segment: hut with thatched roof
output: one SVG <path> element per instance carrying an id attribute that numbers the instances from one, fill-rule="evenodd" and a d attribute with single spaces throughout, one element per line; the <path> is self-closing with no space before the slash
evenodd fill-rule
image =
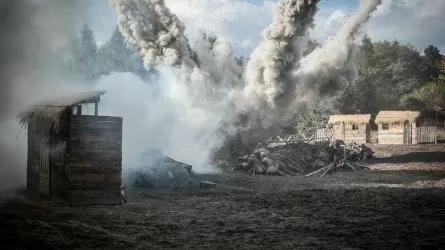
<path id="1" fill-rule="evenodd" d="M 370 126 L 371 114 L 355 114 L 353 115 L 331 115 L 329 119 L 328 124 L 332 126 L 333 132 L 333 140 L 342 140 L 346 143 L 350 143 L 355 142 L 359 144 L 365 143 L 369 142 L 370 138 Z"/>
<path id="2" fill-rule="evenodd" d="M 376 117 L 375 122 L 378 126 L 378 144 L 417 144 L 417 126 L 418 120 L 420 116 L 420 112 L 416 111 L 380 111 Z"/>
<path id="3" fill-rule="evenodd" d="M 78 93 L 54 100 L 36 104 L 18 115 L 20 123 L 28 128 L 27 189 L 41 194 L 55 201 L 59 201 L 65 204 L 72 205 L 121 204 L 122 168 L 122 117 L 98 116 L 98 105 L 100 98 L 105 92 L 88 92 Z M 88 115 L 82 114 L 82 106 L 94 104 L 94 115 Z"/>

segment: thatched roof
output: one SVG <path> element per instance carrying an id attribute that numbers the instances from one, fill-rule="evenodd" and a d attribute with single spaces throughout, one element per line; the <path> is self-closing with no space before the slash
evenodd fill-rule
<path id="1" fill-rule="evenodd" d="M 328 124 L 333 124 L 342 122 L 349 123 L 355 123 L 359 124 L 368 123 L 370 122 L 371 116 L 370 114 L 354 114 L 352 115 L 331 115 L 329 119 Z"/>
<path id="2" fill-rule="evenodd" d="M 412 122 L 416 120 L 420 115 L 420 112 L 416 111 L 380 111 L 376 117 L 375 122 L 376 123 L 402 123 L 406 121 Z"/>
<path id="3" fill-rule="evenodd" d="M 58 128 L 60 121 L 62 114 L 63 116 L 64 111 L 68 109 L 83 103 L 91 103 L 97 100 L 102 95 L 107 92 L 103 91 L 94 91 L 90 92 L 85 92 L 77 93 L 67 96 L 60 98 L 55 99 L 36 104 L 32 106 L 28 109 L 18 114 L 18 117 L 20 124 L 25 125 L 31 121 L 34 123 L 42 125 L 44 127 L 50 127 L 54 125 L 57 129 Z"/>

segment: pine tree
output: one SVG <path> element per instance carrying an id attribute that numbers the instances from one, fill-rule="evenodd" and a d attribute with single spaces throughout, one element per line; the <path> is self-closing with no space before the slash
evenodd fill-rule
<path id="1" fill-rule="evenodd" d="M 85 80 L 92 80 L 99 76 L 98 64 L 96 60 L 97 52 L 98 48 L 94 37 L 93 32 L 88 25 L 84 25 L 80 32 L 80 37 L 78 42 L 77 55 L 78 62 L 81 66 L 82 72 Z"/>
<path id="2" fill-rule="evenodd" d="M 99 60 L 101 67 L 101 72 L 104 74 L 108 74 L 111 72 L 130 72 L 138 74 L 141 78 L 145 79 L 147 72 L 143 67 L 143 62 L 142 58 L 138 55 L 135 47 L 129 44 L 127 44 L 124 38 L 118 28 L 117 26 L 112 35 L 108 41 L 99 49 Z"/>

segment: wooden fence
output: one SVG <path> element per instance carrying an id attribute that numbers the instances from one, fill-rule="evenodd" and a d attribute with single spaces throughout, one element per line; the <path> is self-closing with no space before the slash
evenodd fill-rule
<path id="1" fill-rule="evenodd" d="M 297 134 L 291 135 L 283 138 L 279 136 L 270 138 L 266 145 L 269 147 L 274 147 L 283 145 L 296 143 L 301 142 L 309 143 L 314 142 L 321 142 L 326 141 L 330 142 L 332 140 L 333 134 L 333 130 L 331 129 L 314 129 L 313 132 L 300 132 Z"/>
<path id="2" fill-rule="evenodd" d="M 417 142 L 418 144 L 425 143 L 437 143 L 437 130 L 435 126 L 423 126 L 417 128 Z"/>

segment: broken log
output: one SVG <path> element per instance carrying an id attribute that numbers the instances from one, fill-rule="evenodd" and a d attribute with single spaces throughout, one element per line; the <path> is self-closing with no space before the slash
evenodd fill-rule
<path id="1" fill-rule="evenodd" d="M 333 166 L 334 168 L 334 164 L 332 162 L 330 165 L 329 163 L 327 170 L 326 168 L 326 172 L 325 170 L 322 175 L 319 177 L 322 177 L 332 169 Z"/>

